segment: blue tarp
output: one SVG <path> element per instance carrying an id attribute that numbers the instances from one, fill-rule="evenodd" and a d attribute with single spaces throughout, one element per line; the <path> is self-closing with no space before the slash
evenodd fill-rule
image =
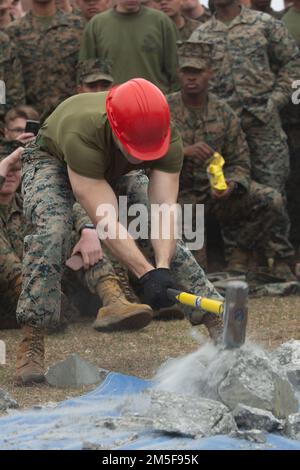
<path id="1" fill-rule="evenodd" d="M 222 436 L 199 439 L 184 438 L 158 434 L 150 430 L 141 428 L 134 430 L 108 426 L 103 430 L 103 418 L 120 417 L 126 408 L 135 406 L 138 408 L 142 396 L 141 392 L 150 387 L 152 382 L 116 373 L 109 373 L 105 380 L 94 390 L 82 396 L 64 401 L 55 406 L 45 408 L 19 412 L 13 412 L 0 419 L 0 449 L 82 449 L 85 443 L 101 445 L 105 449 L 133 450 L 140 449 L 148 449 L 161 450 L 165 449 L 196 450 L 232 450 L 271 449 L 300 450 L 300 441 L 291 440 L 275 434 L 268 434 L 266 444 L 251 443 L 248 441 Z"/>

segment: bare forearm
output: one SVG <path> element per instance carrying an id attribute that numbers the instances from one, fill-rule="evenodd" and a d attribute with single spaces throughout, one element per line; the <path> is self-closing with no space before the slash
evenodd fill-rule
<path id="1" fill-rule="evenodd" d="M 173 207 L 165 204 L 165 209 L 160 213 L 159 208 L 156 213 L 154 209 L 151 213 L 152 214 L 151 229 L 151 241 L 155 256 L 156 268 L 160 267 L 169 268 L 173 256 L 176 248 L 175 231 L 177 220 L 177 215 L 175 205 Z"/>
<path id="2" fill-rule="evenodd" d="M 127 267 L 135 276 L 139 278 L 147 272 L 155 268 L 147 260 L 139 249 L 134 241 L 123 227 L 122 232 L 128 235 L 125 239 L 119 238 L 114 239 L 112 238 L 107 238 L 102 240 L 114 257 Z M 117 223 L 117 229 L 121 227 L 119 223 Z"/>
<path id="3" fill-rule="evenodd" d="M 126 230 L 117 220 L 117 204 L 111 193 L 107 196 L 107 200 L 112 202 L 105 202 L 113 209 L 115 206 L 115 216 L 113 215 L 105 217 L 99 210 L 100 205 L 99 204 L 99 197 L 96 191 L 87 191 L 85 192 L 76 193 L 77 200 L 86 211 L 93 223 L 97 227 L 97 231 L 100 241 L 106 246 L 113 256 L 126 266 L 135 276 L 140 277 L 154 267 L 146 259 Z M 110 230 L 110 234 L 107 235 L 108 230 Z"/>
<path id="4" fill-rule="evenodd" d="M 148 191 L 151 210 L 151 242 L 153 247 L 155 258 L 157 268 L 162 267 L 169 268 L 176 246 L 177 211 L 178 207 L 176 204 L 178 191 L 179 179 L 179 174 L 168 174 L 157 171 L 151 173 L 151 176 Z"/>
<path id="5" fill-rule="evenodd" d="M 175 251 L 176 245 L 176 240 L 172 239 L 174 240 L 152 240 L 152 244 L 155 255 L 155 257 L 156 267 L 159 268 L 163 267 L 164 268 L 169 268 L 172 259 Z"/>

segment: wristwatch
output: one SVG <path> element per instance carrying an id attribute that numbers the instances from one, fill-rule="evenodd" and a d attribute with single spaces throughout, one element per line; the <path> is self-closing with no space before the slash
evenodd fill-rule
<path id="1" fill-rule="evenodd" d="M 85 224 L 80 228 L 80 236 L 81 234 L 83 229 L 93 229 L 94 231 L 95 227 L 93 224 L 89 223 Z"/>

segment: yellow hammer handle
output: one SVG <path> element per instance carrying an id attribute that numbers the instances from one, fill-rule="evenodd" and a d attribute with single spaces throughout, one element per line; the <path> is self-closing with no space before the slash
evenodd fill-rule
<path id="1" fill-rule="evenodd" d="M 225 302 L 210 298 L 207 298 L 184 292 L 180 292 L 176 297 L 179 302 L 183 304 L 188 305 L 195 308 L 201 308 L 209 312 L 222 315 L 224 308 L 224 303 Z"/>

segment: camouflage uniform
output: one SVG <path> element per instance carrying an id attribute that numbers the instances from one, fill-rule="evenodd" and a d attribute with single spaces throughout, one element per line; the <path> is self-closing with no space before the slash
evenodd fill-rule
<path id="1" fill-rule="evenodd" d="M 0 31 L 0 80 L 4 81 L 6 89 L 6 104 L 0 104 L 0 119 L 3 120 L 5 113 L 11 108 L 25 103 L 25 92 L 24 88 L 21 63 L 17 55 L 16 48 L 14 44 L 7 35 Z"/>
<path id="2" fill-rule="evenodd" d="M 77 80 L 78 84 L 85 83 L 91 83 L 95 82 L 99 80 L 104 80 L 113 83 L 112 71 L 111 64 L 106 61 L 102 61 L 98 59 L 89 59 L 78 62 L 77 67 Z"/>
<path id="3" fill-rule="evenodd" d="M 0 323 L 1 327 L 8 326 L 14 326 L 17 303 L 21 288 L 22 264 L 23 240 L 25 233 L 25 219 L 23 215 L 21 196 L 17 194 L 10 205 L 0 205 L 0 296 L 1 300 L 0 311 Z"/>
<path id="4" fill-rule="evenodd" d="M 82 19 L 72 14 L 64 13 L 58 10 L 52 17 L 50 25 L 46 27 L 41 23 L 37 19 L 30 11 L 24 16 L 7 27 L 6 31 L 17 46 L 17 51 L 21 61 L 24 76 L 26 95 L 26 103 L 35 107 L 45 118 L 56 105 L 76 92 L 76 67 L 79 49 L 79 43 L 83 26 Z"/>
<path id="5" fill-rule="evenodd" d="M 199 40 L 212 43 L 214 47 L 212 57 L 212 67 L 214 71 L 214 76 L 211 83 L 211 90 L 218 96 L 226 101 L 240 117 L 250 150 L 252 171 L 252 178 L 258 182 L 271 186 L 283 193 L 289 169 L 288 154 L 285 135 L 282 130 L 277 110 L 288 102 L 291 91 L 291 79 L 288 72 L 289 67 L 298 66 L 299 62 L 299 50 L 283 24 L 268 15 L 241 7 L 241 12 L 228 26 L 218 20 L 214 17 L 194 31 L 190 39 L 195 42 Z"/>
<path id="6" fill-rule="evenodd" d="M 289 72 L 290 67 L 299 67 L 299 50 L 282 23 L 266 14 L 241 7 L 241 12 L 228 26 L 214 18 L 199 27 L 191 36 L 191 41 L 205 41 L 213 44 L 212 65 L 214 76 L 211 83 L 211 90 L 219 97 L 224 99 L 240 117 L 250 151 L 251 161 L 251 178 L 261 184 L 270 186 L 283 194 L 289 171 L 289 157 L 286 137 L 281 126 L 278 110 L 287 103 L 291 92 L 291 78 Z M 277 223 L 273 233 L 277 235 L 275 245 L 278 250 L 287 257 L 293 256 L 293 249 L 288 242 L 289 220 L 286 212 L 284 221 L 281 225 Z"/>
<path id="7" fill-rule="evenodd" d="M 56 323 L 58 319 L 60 310 L 60 291 L 62 271 L 67 255 L 70 251 L 70 245 L 72 225 L 72 217 L 73 195 L 68 179 L 66 166 L 33 143 L 28 146 L 22 154 L 23 166 L 23 178 L 24 210 L 26 217 L 33 223 L 33 233 L 25 237 L 24 244 L 23 271 L 23 288 L 18 304 L 17 317 L 20 324 L 39 324 Z M 179 286 L 199 294 L 219 297 L 218 293 L 210 283 L 192 255 L 183 243 L 178 243 L 176 253 L 172 262 L 171 269 Z M 147 203 L 147 189 L 148 179 L 143 173 L 140 178 L 131 178 L 131 187 L 128 186 L 127 193 L 133 201 L 137 196 L 141 202 Z M 187 309 L 188 314 L 192 314 L 192 309 Z M 125 176 L 122 181 L 127 181 Z"/>
<path id="8" fill-rule="evenodd" d="M 245 138 L 240 126 L 240 121 L 228 105 L 212 94 L 208 94 L 208 101 L 203 109 L 193 108 L 187 108 L 182 101 L 181 91 L 168 96 L 168 100 L 172 118 L 180 131 L 184 146 L 192 145 L 199 141 L 203 141 L 223 156 L 226 162 L 223 169 L 226 180 L 235 182 L 237 186 L 235 190 L 228 200 L 220 201 L 213 200 L 210 195 L 210 185 L 205 166 L 202 166 L 200 162 L 191 158 L 185 159 L 181 175 L 180 194 L 179 199 L 181 203 L 204 203 L 206 213 L 213 213 L 227 232 L 236 234 L 237 245 L 244 250 L 250 250 L 259 248 L 268 251 L 267 243 L 272 222 L 283 215 L 283 203 L 281 195 L 275 190 L 250 180 L 250 169 L 249 152 Z M 268 254 L 273 256 L 273 252 Z"/>
<path id="9" fill-rule="evenodd" d="M 23 212 L 23 205 L 21 196 L 17 194 L 10 205 L 0 205 L 0 296 L 1 300 L 0 311 L 0 328 L 16 326 L 16 311 L 18 299 L 21 291 L 23 249 L 25 236 L 31 232 L 31 228 L 26 226 L 26 222 Z M 97 285 L 102 278 L 108 279 L 109 277 L 114 275 L 114 268 L 113 263 L 107 254 L 104 252 L 103 259 L 87 270 L 80 270 L 80 272 L 73 272 L 66 267 L 63 278 L 63 291 L 69 291 L 70 284 L 79 288 L 79 284 L 82 284 L 88 288 L 91 293 L 97 294 Z M 91 222 L 86 213 L 78 203 L 75 203 L 73 207 L 73 229 L 70 242 L 70 250 L 79 240 L 80 236 L 80 232 L 84 225 Z M 70 257 L 70 252 L 67 252 L 66 257 Z"/>
<path id="10" fill-rule="evenodd" d="M 196 28 L 199 26 L 199 22 L 190 18 L 186 17 L 184 17 L 184 20 L 185 22 L 183 27 L 178 29 L 179 37 L 180 40 L 184 41 L 188 39 Z"/>

